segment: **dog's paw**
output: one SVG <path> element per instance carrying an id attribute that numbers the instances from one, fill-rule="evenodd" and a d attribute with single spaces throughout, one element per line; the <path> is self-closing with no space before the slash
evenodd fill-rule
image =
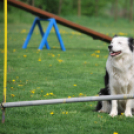
<path id="1" fill-rule="evenodd" d="M 112 111 L 109 115 L 112 117 L 114 117 L 118 115 L 117 111 Z"/>
<path id="2" fill-rule="evenodd" d="M 97 111 L 100 113 L 105 113 L 105 111 L 101 110 Z"/>
<path id="3" fill-rule="evenodd" d="M 132 113 L 130 112 L 132 111 L 125 111 L 125 116 L 128 117 L 133 117 Z"/>

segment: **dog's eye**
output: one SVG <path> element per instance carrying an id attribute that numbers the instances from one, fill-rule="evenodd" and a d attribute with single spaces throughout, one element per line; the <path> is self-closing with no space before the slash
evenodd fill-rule
<path id="1" fill-rule="evenodd" d="M 119 42 L 117 43 L 121 44 L 123 43 Z"/>

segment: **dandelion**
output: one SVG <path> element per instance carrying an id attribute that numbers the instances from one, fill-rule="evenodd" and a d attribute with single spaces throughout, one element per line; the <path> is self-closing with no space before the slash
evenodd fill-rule
<path id="1" fill-rule="evenodd" d="M 13 52 L 16 52 L 16 49 L 13 49 Z"/>
<path id="2" fill-rule="evenodd" d="M 15 95 L 13 94 L 10 95 L 13 97 L 15 97 Z"/>
<path id="3" fill-rule="evenodd" d="M 28 57 L 26 56 L 28 55 L 23 55 L 24 58 Z"/>
<path id="4" fill-rule="evenodd" d="M 51 115 L 54 115 L 54 112 L 50 112 Z"/>
<path id="5" fill-rule="evenodd" d="M 85 60 L 84 64 L 88 64 L 87 63 Z"/>
<path id="6" fill-rule="evenodd" d="M 92 104 L 90 104 L 90 107 L 92 107 Z"/>
<path id="7" fill-rule="evenodd" d="M 77 86 L 75 83 L 73 86 Z"/>
<path id="8" fill-rule="evenodd" d="M 98 51 L 95 51 L 95 53 L 100 53 L 100 50 L 96 50 Z"/>
<path id="9" fill-rule="evenodd" d="M 63 60 L 59 59 L 58 61 L 59 63 L 63 62 Z"/>
<path id="10" fill-rule="evenodd" d="M 62 114 L 65 114 L 65 112 L 62 112 Z"/>
<path id="11" fill-rule="evenodd" d="M 96 55 L 96 58 L 99 58 L 99 55 Z"/>
<path id="12" fill-rule="evenodd" d="M 38 61 L 41 61 L 41 58 L 39 58 Z"/>
<path id="13" fill-rule="evenodd" d="M 71 98 L 71 96 L 68 96 L 68 98 Z"/>
<path id="14" fill-rule="evenodd" d="M 83 93 L 79 93 L 79 96 L 83 96 L 84 94 Z"/>
<path id="15" fill-rule="evenodd" d="M 53 93 L 49 93 L 51 95 L 55 95 Z"/>
<path id="16" fill-rule="evenodd" d="M 24 29 L 20 32 L 22 33 L 26 33 L 26 29 Z"/>
<path id="17" fill-rule="evenodd" d="M 124 113 L 121 113 L 121 115 L 124 115 Z"/>
<path id="18" fill-rule="evenodd" d="M 119 134 L 116 132 L 112 133 L 115 134 Z"/>
<path id="19" fill-rule="evenodd" d="M 12 81 L 15 82 L 14 78 Z"/>
<path id="20" fill-rule="evenodd" d="M 52 53 L 52 57 L 55 57 L 54 53 L 53 55 Z"/>
<path id="21" fill-rule="evenodd" d="M 91 55 L 91 56 L 95 56 L 97 54 L 94 53 L 92 54 Z"/>
<path id="22" fill-rule="evenodd" d="M 17 86 L 24 86 L 22 85 L 18 84 L 20 85 Z"/>
<path id="23" fill-rule="evenodd" d="M 29 91 L 33 94 L 35 93 L 35 89 L 33 90 Z"/>
<path id="24" fill-rule="evenodd" d="M 13 87 L 10 88 L 13 89 Z"/>
<path id="25" fill-rule="evenodd" d="M 46 96 L 49 96 L 49 93 L 47 93 Z"/>
<path id="26" fill-rule="evenodd" d="M 68 114 L 68 111 L 65 113 Z"/>

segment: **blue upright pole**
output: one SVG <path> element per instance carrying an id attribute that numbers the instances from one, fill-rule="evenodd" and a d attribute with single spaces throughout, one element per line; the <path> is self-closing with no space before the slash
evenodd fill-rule
<path id="1" fill-rule="evenodd" d="M 43 31 L 40 21 L 37 21 L 38 26 L 41 34 L 42 35 L 42 39 L 45 33 Z M 45 43 L 44 45 L 45 45 L 47 49 L 50 49 L 50 47 L 47 41 L 47 39 Z"/>
<path id="2" fill-rule="evenodd" d="M 53 20 L 51 20 L 47 28 L 46 32 L 43 36 L 42 40 L 38 49 L 43 49 L 44 45 L 44 42 L 46 45 L 47 38 L 53 25 Z"/>
<path id="3" fill-rule="evenodd" d="M 54 20 L 53 18 L 54 24 L 54 26 L 56 33 L 58 39 L 62 50 L 65 51 L 66 51 L 65 46 L 64 48 L 64 44 L 61 37 L 58 27 L 56 24 L 55 18 Z"/>
<path id="4" fill-rule="evenodd" d="M 35 18 L 35 19 L 32 26 L 30 30 L 24 43 L 22 48 L 25 49 L 26 49 L 29 41 L 32 35 L 34 29 L 37 21 L 38 19 L 39 18 Z"/>

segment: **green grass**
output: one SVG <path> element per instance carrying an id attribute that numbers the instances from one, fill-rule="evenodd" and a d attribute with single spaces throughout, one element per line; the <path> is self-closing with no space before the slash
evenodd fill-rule
<path id="1" fill-rule="evenodd" d="M 57 40 L 55 33 L 52 31 L 48 39 L 51 50 L 47 50 L 44 48 L 41 52 L 37 49 L 41 40 L 38 29 L 36 29 L 28 46 L 27 49 L 22 49 L 22 44 L 23 44 L 31 25 L 22 23 L 18 24 L 10 23 L 8 26 L 8 45 L 7 88 L 7 102 L 17 101 L 34 100 L 61 98 L 85 96 L 93 96 L 97 94 L 100 88 L 104 87 L 103 80 L 105 72 L 105 65 L 108 53 L 107 50 L 107 44 L 98 40 L 94 40 L 90 37 L 83 34 L 74 33 L 73 30 L 62 26 L 59 26 L 64 43 L 66 48 L 65 52 L 61 51 L 60 46 Z M 0 124 L 0 133 L 3 134 L 41 134 L 47 133 L 58 134 L 84 134 L 88 133 L 93 134 L 112 134 L 116 131 L 118 134 L 129 133 L 129 134 L 134 133 L 133 118 L 127 118 L 122 115 L 112 118 L 107 114 L 101 114 L 93 111 L 96 104 L 96 102 L 86 102 L 82 103 L 62 104 L 53 105 L 39 106 L 28 107 L 12 108 L 6 109 L 6 121 L 4 124 Z M 129 24 L 125 21 L 111 22 L 108 20 L 99 19 L 82 18 L 85 20 L 81 20 L 75 16 L 75 19 L 70 17 L 69 19 L 92 29 L 94 29 L 102 33 L 112 36 L 119 33 L 129 36 L 134 36 L 133 28 L 131 28 L 134 24 Z M 0 102 L 2 102 L 3 74 L 3 46 L 4 38 L 3 25 L 1 22 L 0 27 L 0 84 L 1 92 Z M 47 27 L 46 23 L 43 23 L 45 29 Z M 49 95 L 46 93 L 52 93 L 55 95 Z M 100 55 L 97 59 L 96 55 Z M 97 53 L 99 49 L 100 53 Z M 37 60 L 41 59 L 41 61 Z M 0 116 L 1 118 L 1 111 Z"/>

